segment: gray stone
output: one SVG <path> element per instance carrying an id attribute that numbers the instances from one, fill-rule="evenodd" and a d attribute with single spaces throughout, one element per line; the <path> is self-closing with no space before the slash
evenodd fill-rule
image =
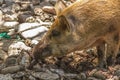
<path id="1" fill-rule="evenodd" d="M 29 80 L 36 80 L 33 76 L 29 76 Z"/>
<path id="2" fill-rule="evenodd" d="M 13 80 L 11 76 L 12 75 L 6 75 L 0 74 L 0 80 Z"/>
<path id="3" fill-rule="evenodd" d="M 44 11 L 48 13 L 53 14 L 55 15 L 56 13 L 55 8 L 51 6 L 45 6 L 41 9 Z"/>
<path id="4" fill-rule="evenodd" d="M 78 75 L 79 79 L 84 80 L 88 79 L 87 78 L 86 74 L 85 73 L 81 73 Z"/>
<path id="5" fill-rule="evenodd" d="M 7 57 L 7 53 L 4 51 L 0 49 L 0 58 L 1 60 L 5 60 Z"/>
<path id="6" fill-rule="evenodd" d="M 5 0 L 6 5 L 9 6 L 13 4 L 14 0 Z"/>
<path id="7" fill-rule="evenodd" d="M 120 70 L 116 70 L 115 73 L 116 76 L 120 76 Z"/>
<path id="8" fill-rule="evenodd" d="M 29 53 L 23 52 L 22 51 L 21 57 L 20 55 L 19 61 L 18 61 L 20 65 L 24 65 L 25 67 L 29 67 L 28 66 L 30 62 L 29 63 L 30 57 L 28 54 Z"/>
<path id="9" fill-rule="evenodd" d="M 0 7 L 3 3 L 3 0 L 0 0 Z"/>
<path id="10" fill-rule="evenodd" d="M 24 66 L 16 65 L 18 66 L 13 66 L 7 67 L 1 70 L 2 75 L 3 74 L 14 73 L 15 73 L 19 71 L 24 70 Z"/>
<path id="11" fill-rule="evenodd" d="M 21 78 L 26 75 L 25 74 L 24 72 L 18 72 L 14 74 L 13 73 L 12 78 L 16 79 Z"/>
<path id="12" fill-rule="evenodd" d="M 13 66 L 17 64 L 17 61 L 15 57 L 9 57 L 4 61 L 6 62 L 4 62 L 6 67 L 11 66 Z"/>
<path id="13" fill-rule="evenodd" d="M 87 80 L 102 80 L 94 77 L 88 77 Z"/>
<path id="14" fill-rule="evenodd" d="M 103 80 L 107 79 L 106 78 L 106 76 L 100 72 L 99 71 L 95 73 L 94 72 L 93 77 Z"/>
<path id="15" fill-rule="evenodd" d="M 59 76 L 57 74 L 50 72 L 36 72 L 32 74 L 34 77 L 44 80 L 55 80 L 59 79 Z"/>
<path id="16" fill-rule="evenodd" d="M 73 74 L 69 73 L 70 74 L 65 74 L 64 77 L 72 79 L 73 77 L 73 79 L 76 78 L 77 78 L 77 74 Z"/>

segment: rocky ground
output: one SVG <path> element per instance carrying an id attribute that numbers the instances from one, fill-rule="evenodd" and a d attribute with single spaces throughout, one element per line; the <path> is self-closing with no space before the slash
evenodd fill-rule
<path id="1" fill-rule="evenodd" d="M 26 0 L 0 0 L 0 80 L 120 80 L 120 55 L 117 56 L 117 61 L 115 66 L 111 66 L 107 69 L 100 69 L 96 67 L 97 63 L 97 60 L 96 49 L 94 48 L 87 50 L 81 51 L 77 51 L 70 53 L 65 56 L 59 57 L 52 57 L 47 58 L 42 62 L 34 66 L 33 70 L 28 70 L 27 68 L 30 62 L 30 54 L 32 50 L 32 49 L 39 41 L 49 29 L 51 24 L 52 24 L 55 19 L 56 15 L 56 13 L 54 9 L 54 6 L 56 2 L 56 0 L 30 0 L 32 1 Z M 76 0 L 63 0 L 65 4 L 69 6 L 71 4 Z"/>

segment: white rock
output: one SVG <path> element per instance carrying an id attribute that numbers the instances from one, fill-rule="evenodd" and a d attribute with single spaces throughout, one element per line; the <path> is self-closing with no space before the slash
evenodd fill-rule
<path id="1" fill-rule="evenodd" d="M 0 11 L 0 27 L 2 25 L 4 21 L 2 21 L 3 14 L 1 10 Z"/>
<path id="2" fill-rule="evenodd" d="M 38 23 L 24 23 L 20 25 L 19 26 L 18 32 L 23 31 L 24 31 L 24 32 L 21 33 L 21 35 L 25 38 L 32 38 L 39 35 L 40 33 L 44 33 L 44 32 L 48 31 L 48 28 L 47 28 L 43 26 L 39 26 L 41 25 Z M 29 29 L 31 30 L 26 30 L 27 28 L 28 29 Z M 29 28 L 35 28 L 33 29 L 32 29 Z M 23 30 L 25 30 L 27 31 L 25 31 Z M 36 27 L 37 26 L 39 27 Z"/>
<path id="3" fill-rule="evenodd" d="M 45 27 L 40 27 L 38 28 L 37 28 L 23 32 L 22 35 L 26 38 L 31 38 L 37 36 L 39 34 L 47 31 L 47 28 Z"/>
<path id="4" fill-rule="evenodd" d="M 2 21 L 3 14 L 1 10 L 0 11 L 0 21 Z"/>
<path id="5" fill-rule="evenodd" d="M 17 31 L 21 31 L 34 27 L 35 26 L 39 26 L 41 24 L 37 23 L 23 23 L 19 25 L 19 30 Z"/>
<path id="6" fill-rule="evenodd" d="M 22 50 L 29 50 L 27 51 L 31 50 L 31 48 L 27 46 L 22 42 L 14 42 L 16 43 L 12 43 L 9 47 L 8 50 L 8 54 L 9 56 L 14 55 L 19 55 Z"/>
<path id="7" fill-rule="evenodd" d="M 6 14 L 3 16 L 3 20 L 6 21 L 16 21 L 17 19 L 17 14 L 9 15 L 10 14 Z"/>
<path id="8" fill-rule="evenodd" d="M 31 43 L 33 45 L 35 45 L 39 43 L 40 42 L 36 40 L 32 40 Z"/>
<path id="9" fill-rule="evenodd" d="M 15 29 L 10 29 L 8 33 L 7 34 L 9 35 L 13 35 L 15 33 Z"/>
<path id="10" fill-rule="evenodd" d="M 5 22 L 3 25 L 4 27 L 9 28 L 13 28 L 19 24 L 19 22 L 14 21 L 12 22 Z"/>

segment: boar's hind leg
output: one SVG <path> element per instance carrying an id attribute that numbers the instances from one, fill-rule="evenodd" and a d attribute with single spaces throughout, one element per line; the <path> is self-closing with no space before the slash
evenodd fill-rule
<path id="1" fill-rule="evenodd" d="M 119 38 L 119 34 L 116 34 L 114 35 L 110 38 L 108 38 L 107 53 L 106 55 L 107 57 L 107 65 L 112 66 L 110 65 L 114 65 L 116 61 L 116 57 L 119 50 L 119 41 L 120 43 Z"/>
<path id="2" fill-rule="evenodd" d="M 105 52 L 106 54 L 105 49 L 106 49 L 105 46 L 105 42 L 100 43 L 96 48 L 97 48 L 98 61 L 98 66 L 101 68 L 107 68 L 106 56 Z"/>

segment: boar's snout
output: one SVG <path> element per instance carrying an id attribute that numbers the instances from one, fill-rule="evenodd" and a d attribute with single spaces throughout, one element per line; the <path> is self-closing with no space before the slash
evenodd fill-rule
<path id="1" fill-rule="evenodd" d="M 48 45 L 45 44 L 41 45 L 37 44 L 39 45 L 35 46 L 32 54 L 33 54 L 33 60 L 34 58 L 37 62 L 40 58 L 40 60 L 44 59 L 44 58 L 49 56 L 51 54 L 52 50 L 50 46 L 51 45 L 46 44 Z"/>
<path id="2" fill-rule="evenodd" d="M 52 52 L 52 47 L 51 49 L 50 45 L 46 45 L 41 51 L 40 56 L 41 54 L 41 58 L 44 58 L 50 56 L 50 55 Z"/>
<path id="3" fill-rule="evenodd" d="M 46 57 L 50 56 L 52 51 L 51 47 L 48 45 L 39 45 L 39 44 L 35 46 L 32 53 L 32 62 L 31 60 L 29 67 L 28 65 L 28 69 L 32 69 L 34 65 L 35 65 L 40 62 L 38 61 L 41 60 L 42 60 Z"/>

